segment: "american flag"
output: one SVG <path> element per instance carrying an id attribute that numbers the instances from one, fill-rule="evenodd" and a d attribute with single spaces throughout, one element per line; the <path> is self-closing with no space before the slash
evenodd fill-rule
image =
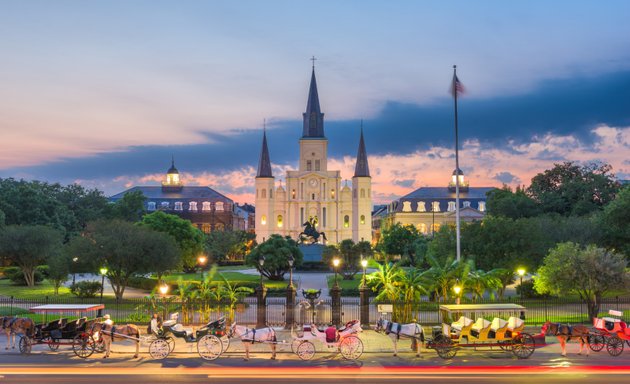
<path id="1" fill-rule="evenodd" d="M 465 93 L 465 89 L 463 85 L 459 80 L 457 76 L 454 73 L 453 80 L 451 87 L 451 93 L 455 98 L 456 94 L 459 95 Z"/>

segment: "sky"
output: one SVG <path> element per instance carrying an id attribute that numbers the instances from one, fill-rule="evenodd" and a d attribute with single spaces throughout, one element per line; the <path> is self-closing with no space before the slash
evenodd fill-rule
<path id="1" fill-rule="evenodd" d="M 453 100 L 448 92 L 454 64 L 467 92 L 459 99 L 460 165 L 472 186 L 528 185 L 533 176 L 563 161 L 610 163 L 619 179 L 630 179 L 630 30 L 628 1 L 376 1 L 370 0 L 324 1 L 190 1 L 62 1 L 0 0 L 0 129 L 4 144 L 0 153 L 0 176 L 80 184 L 112 195 L 135 185 L 159 185 L 173 157 L 186 185 L 207 185 L 241 203 L 253 203 L 254 179 L 260 150 L 263 124 L 266 120 L 270 155 L 276 180 L 283 180 L 286 169 L 296 169 L 313 55 L 329 150 L 329 169 L 339 169 L 344 180 L 352 178 L 362 120 L 372 179 L 374 203 L 386 203 L 420 187 L 446 185 L 454 168 L 454 133 Z"/>

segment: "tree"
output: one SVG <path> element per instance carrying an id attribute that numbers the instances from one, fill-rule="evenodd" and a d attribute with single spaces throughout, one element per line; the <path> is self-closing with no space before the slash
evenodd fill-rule
<path id="1" fill-rule="evenodd" d="M 533 199 L 541 205 L 544 212 L 555 213 L 566 216 L 573 215 L 585 215 L 599 210 L 614 199 L 615 195 L 619 188 L 619 184 L 614 180 L 614 176 L 611 172 L 612 168 L 609 164 L 592 163 L 580 166 L 573 162 L 566 162 L 562 164 L 555 164 L 553 168 L 538 174 L 532 179 L 528 192 Z"/>
<path id="2" fill-rule="evenodd" d="M 112 286 L 117 299 L 121 299 L 130 277 L 136 274 L 168 270 L 178 264 L 180 255 L 177 245 L 170 236 L 166 236 L 147 227 L 135 225 L 126 221 L 116 220 L 100 221 L 89 224 L 84 236 L 74 238 L 69 245 L 71 253 L 87 260 L 92 260 L 93 270 L 103 267 L 108 268 L 107 277 Z"/>
<path id="3" fill-rule="evenodd" d="M 442 300 L 446 302 L 449 298 L 453 288 L 458 281 L 461 286 L 466 282 L 466 279 L 472 267 L 472 260 L 465 261 L 457 261 L 452 255 L 442 261 L 429 255 L 427 260 L 431 268 L 427 272 L 427 277 L 430 282 L 429 288 L 434 294 L 437 301 Z M 464 285 L 464 289 L 468 288 Z"/>
<path id="4" fill-rule="evenodd" d="M 444 261 L 448 259 L 454 259 L 456 255 L 456 229 L 448 225 L 444 225 L 440 227 L 439 231 L 435 232 L 433 239 L 429 243 L 427 251 L 427 262 L 431 264 L 428 259 L 431 258 L 435 260 Z"/>
<path id="5" fill-rule="evenodd" d="M 66 247 L 60 252 L 55 252 L 49 256 L 47 260 L 48 270 L 48 280 L 53 284 L 54 290 L 54 294 L 57 295 L 61 285 L 67 281 L 70 273 L 70 265 L 72 262 L 67 252 Z"/>
<path id="6" fill-rule="evenodd" d="M 4 228 L 0 233 L 0 254 L 7 258 L 20 267 L 24 275 L 27 286 L 32 287 L 35 285 L 35 270 L 37 266 L 43 263 L 50 257 L 61 251 L 62 237 L 61 232 L 50 227 L 38 225 L 33 226 L 29 225 L 11 225 Z"/>
<path id="7" fill-rule="evenodd" d="M 598 315 L 602 298 L 605 293 L 614 289 L 622 289 L 627 286 L 627 274 L 625 270 L 627 262 L 623 256 L 592 245 L 583 248 L 578 244 L 569 242 L 559 244 L 546 256 L 543 264 L 538 270 L 538 275 L 534 282 L 534 287 L 539 294 L 550 293 L 556 295 L 564 295 L 570 293 L 577 293 L 587 306 L 589 316 L 591 320 Z"/>
<path id="8" fill-rule="evenodd" d="M 213 263 L 220 263 L 226 261 L 231 261 L 244 259 L 245 255 L 247 255 L 256 244 L 254 233 L 243 231 L 213 231 L 205 237 L 205 250 Z"/>
<path id="9" fill-rule="evenodd" d="M 117 201 L 110 207 L 109 218 L 132 222 L 136 222 L 140 221 L 146 212 L 144 206 L 146 198 L 140 190 L 126 192 L 121 199 Z"/>
<path id="10" fill-rule="evenodd" d="M 600 225 L 604 233 L 604 244 L 614 250 L 625 253 L 626 257 L 630 257 L 630 226 L 628 223 L 628 212 L 630 212 L 630 187 L 625 187 L 619 193 L 615 199 L 608 205 L 604 209 L 599 221 Z"/>
<path id="11" fill-rule="evenodd" d="M 494 216 L 499 216 L 514 219 L 537 216 L 541 213 L 540 206 L 530 197 L 524 192 L 526 191 L 518 186 L 513 193 L 509 186 L 504 185 L 502 189 L 495 189 L 489 192 L 487 198 L 487 215 Z"/>
<path id="12" fill-rule="evenodd" d="M 254 290 L 248 287 L 234 285 L 223 275 L 219 273 L 221 280 L 216 287 L 216 292 L 222 296 L 223 300 L 227 302 L 228 310 L 228 323 L 231 323 L 234 319 L 234 315 L 236 304 L 242 301 L 245 297 L 254 292 Z"/>
<path id="13" fill-rule="evenodd" d="M 396 264 L 389 262 L 380 264 L 378 264 L 378 270 L 366 276 L 366 281 L 373 291 L 378 293 L 374 300 L 380 301 L 393 302 L 398 301 L 400 297 L 399 282 L 400 275 L 402 274 L 402 269 Z"/>
<path id="14" fill-rule="evenodd" d="M 298 246 L 297 242 L 289 237 L 283 237 L 277 234 L 273 234 L 264 242 L 256 246 L 246 257 L 246 264 L 254 267 L 264 276 L 271 280 L 284 280 L 284 274 L 289 271 L 288 259 L 291 254 L 294 258 L 294 266 L 299 267 L 302 263 L 303 259 L 303 255 Z M 259 260 L 263 255 L 265 259 L 263 267 L 260 267 Z"/>
<path id="15" fill-rule="evenodd" d="M 204 249 L 204 234 L 190 222 L 175 215 L 168 214 L 161 211 L 156 211 L 147 215 L 142 218 L 141 225 L 152 229 L 156 231 L 166 233 L 174 239 L 180 249 L 181 259 L 184 269 L 188 271 L 194 271 L 197 264 L 197 259 Z"/>
<path id="16" fill-rule="evenodd" d="M 408 259 L 408 263 L 413 266 L 418 265 L 423 261 L 424 253 L 426 250 L 426 239 L 413 225 L 403 225 L 399 223 L 394 224 L 382 230 L 382 236 L 377 247 L 383 252 L 389 255 L 400 255 L 402 259 Z"/>

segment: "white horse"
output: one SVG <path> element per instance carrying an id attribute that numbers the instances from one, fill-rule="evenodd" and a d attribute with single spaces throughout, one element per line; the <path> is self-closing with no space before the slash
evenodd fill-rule
<path id="1" fill-rule="evenodd" d="M 389 321 L 380 317 L 377 323 L 376 330 L 378 332 L 383 332 L 390 337 L 394 345 L 394 356 L 397 356 L 398 351 L 397 344 L 398 340 L 402 337 L 412 339 L 412 345 L 415 340 L 416 357 L 420 357 L 421 345 L 424 345 L 425 338 L 422 327 L 417 323 L 400 324 L 398 323 Z"/>
<path id="2" fill-rule="evenodd" d="M 270 327 L 256 329 L 238 325 L 234 322 L 231 326 L 227 336 L 228 338 L 239 337 L 245 348 L 246 356 L 244 360 L 248 362 L 249 356 L 250 344 L 266 342 L 270 344 L 272 355 L 271 359 L 276 359 L 276 344 L 277 340 L 275 331 Z"/>

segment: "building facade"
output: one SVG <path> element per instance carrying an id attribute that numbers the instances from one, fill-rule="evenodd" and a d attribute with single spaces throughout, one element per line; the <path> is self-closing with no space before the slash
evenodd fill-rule
<path id="1" fill-rule="evenodd" d="M 310 85 L 306 111 L 303 115 L 303 127 L 302 136 L 299 141 L 299 169 L 286 172 L 285 185 L 277 184 L 272 172 L 266 133 L 263 133 L 262 147 L 256 179 L 256 217 L 255 230 L 258 243 L 262 242 L 272 234 L 278 234 L 296 239 L 303 230 L 303 224 L 311 218 L 317 221 L 317 231 L 325 233 L 328 243 L 335 244 L 345 239 L 351 239 L 355 241 L 371 241 L 371 212 L 372 208 L 371 185 L 366 149 L 362 129 L 360 133 L 358 151 L 354 175 L 350 184 L 342 181 L 339 170 L 328 170 L 327 151 L 328 141 L 324 134 L 324 116 L 320 108 L 315 73 L 313 68 Z"/>
<path id="2" fill-rule="evenodd" d="M 459 177 L 460 193 L 460 222 L 470 222 L 483 219 L 486 211 L 486 194 L 496 188 L 492 187 L 470 187 L 464 176 L 463 171 L 454 171 L 447 187 L 422 187 L 406 195 L 375 211 L 373 224 L 374 236 L 377 240 L 383 227 L 397 223 L 404 225 L 413 225 L 423 234 L 431 236 L 445 225 L 456 225 L 456 194 L 455 187 L 456 177 Z"/>
<path id="3" fill-rule="evenodd" d="M 110 201 L 115 202 L 123 198 L 126 193 L 140 191 L 146 197 L 145 204 L 145 210 L 150 213 L 159 210 L 176 215 L 191 222 L 203 232 L 208 233 L 217 230 L 247 230 L 247 216 L 241 213 L 238 206 L 231 199 L 209 187 L 197 186 L 186 186 L 181 182 L 179 173 L 173 161 L 161 186 L 136 186 L 110 197 Z"/>

